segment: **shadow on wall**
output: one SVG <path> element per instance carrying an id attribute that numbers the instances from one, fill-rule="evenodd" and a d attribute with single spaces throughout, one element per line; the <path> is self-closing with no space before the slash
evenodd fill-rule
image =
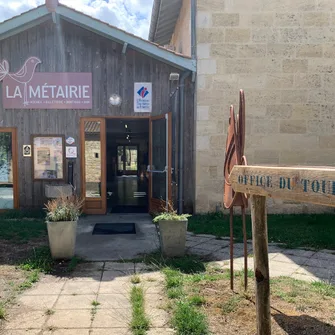
<path id="1" fill-rule="evenodd" d="M 322 322 L 314 318 L 307 315 L 295 316 L 290 316 L 283 314 L 274 314 L 273 317 L 280 327 L 289 335 L 315 335 L 319 334 L 326 335 L 335 335 L 335 327 L 330 324 Z"/>

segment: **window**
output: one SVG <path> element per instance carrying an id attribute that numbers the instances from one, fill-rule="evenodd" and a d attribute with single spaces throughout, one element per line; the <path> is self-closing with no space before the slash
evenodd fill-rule
<path id="1" fill-rule="evenodd" d="M 34 179 L 41 180 L 57 180 L 64 179 L 64 136 L 33 136 L 33 169 Z"/>

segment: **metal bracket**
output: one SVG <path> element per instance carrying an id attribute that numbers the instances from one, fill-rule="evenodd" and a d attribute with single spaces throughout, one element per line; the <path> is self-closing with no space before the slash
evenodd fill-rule
<path id="1" fill-rule="evenodd" d="M 55 12 L 50 13 L 52 14 L 52 20 L 54 24 L 57 24 L 58 22 L 58 14 Z"/>
<path id="2" fill-rule="evenodd" d="M 122 52 L 123 55 L 125 55 L 128 44 L 128 43 L 125 42 L 123 45 Z"/>

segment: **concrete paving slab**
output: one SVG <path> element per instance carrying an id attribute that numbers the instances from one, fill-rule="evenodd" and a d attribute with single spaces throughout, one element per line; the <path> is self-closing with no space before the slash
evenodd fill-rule
<path id="1" fill-rule="evenodd" d="M 53 295 L 31 296 L 25 295 L 27 296 L 20 296 L 17 301 L 12 307 L 14 309 L 20 308 L 25 309 L 32 310 L 30 311 L 36 310 L 40 310 L 38 311 L 44 310 L 51 309 L 56 301 L 58 297 L 57 295 Z"/>
<path id="2" fill-rule="evenodd" d="M 286 254 L 291 255 L 303 257 L 311 257 L 317 252 L 315 251 L 299 249 L 282 249 L 282 254 Z"/>
<path id="3" fill-rule="evenodd" d="M 64 282 L 52 283 L 42 283 L 40 282 L 34 285 L 34 287 L 28 290 L 23 293 L 23 296 L 28 295 L 59 295 L 61 291 L 65 284 L 65 280 Z"/>
<path id="4" fill-rule="evenodd" d="M 104 271 L 103 274 L 102 278 L 102 282 L 108 282 L 116 280 L 123 281 L 129 281 L 131 277 L 131 274 L 125 274 L 124 272 L 111 270 L 109 271 Z"/>
<path id="5" fill-rule="evenodd" d="M 27 329 L 31 330 L 36 329 L 41 329 L 45 322 L 47 318 L 47 317 L 44 312 L 45 311 L 22 311 L 22 313 L 19 313 L 15 312 L 13 316 L 8 319 L 8 323 L 6 323 L 4 328 L 7 329 L 14 330 Z"/>
<path id="6" fill-rule="evenodd" d="M 132 333 L 129 329 L 125 328 L 104 328 L 102 329 L 93 329 L 90 335 L 131 335 Z"/>
<path id="7" fill-rule="evenodd" d="M 315 276 L 320 279 L 328 280 L 333 277 L 334 277 L 334 272 L 327 268 L 317 268 L 308 266 L 305 266 L 301 267 L 294 273 L 307 275 L 311 276 Z"/>
<path id="8" fill-rule="evenodd" d="M 101 280 L 101 276 L 102 272 L 95 271 L 93 272 L 76 272 L 76 271 L 72 273 L 72 274 L 68 279 L 68 281 L 76 282 L 80 281 L 81 282 L 85 281 L 86 282 L 98 282 Z"/>
<path id="9" fill-rule="evenodd" d="M 104 267 L 104 262 L 85 262 L 77 265 L 75 269 L 76 272 L 87 272 L 102 271 Z"/>
<path id="10" fill-rule="evenodd" d="M 334 265 L 335 261 L 335 250 L 334 252 L 333 250 L 334 254 L 330 253 L 322 252 L 318 252 L 313 255 L 313 259 L 321 259 L 329 261 L 333 263 Z"/>
<path id="11" fill-rule="evenodd" d="M 329 261 L 329 260 L 310 258 L 312 259 L 308 259 L 306 263 L 305 262 L 306 266 L 307 266 L 319 268 L 327 268 L 332 271 L 335 272 L 335 262 Z"/>
<path id="12" fill-rule="evenodd" d="M 196 248 L 200 248 L 204 250 L 206 250 L 212 252 L 218 251 L 223 249 L 222 246 L 215 244 L 208 243 L 204 243 L 202 244 L 197 246 Z"/>
<path id="13" fill-rule="evenodd" d="M 78 329 L 83 328 L 89 328 L 91 324 L 91 309 L 83 309 L 81 310 L 57 310 L 54 314 L 50 316 L 46 324 L 47 327 L 64 328 L 74 328 Z"/>
<path id="14" fill-rule="evenodd" d="M 97 298 L 97 301 L 101 304 L 97 307 L 100 309 L 120 309 L 131 308 L 131 305 L 129 299 L 129 294 L 111 293 L 107 294 L 99 294 Z"/>
<path id="15" fill-rule="evenodd" d="M 90 335 L 90 330 L 88 329 L 55 329 L 57 330 L 47 331 L 43 332 L 42 335 L 80 335 Z"/>
<path id="16" fill-rule="evenodd" d="M 0 331 L 0 334 L 7 335 L 38 335 L 40 332 L 40 330 L 35 329 L 30 330 L 26 329 L 27 330 L 20 330 L 16 329 L 14 330 L 6 330 L 5 333 L 1 333 Z"/>
<path id="17" fill-rule="evenodd" d="M 98 310 L 92 323 L 92 327 L 95 328 L 127 328 L 131 321 L 131 313 L 130 309 L 121 309 L 101 310 L 102 309 Z"/>
<path id="18" fill-rule="evenodd" d="M 122 262 L 105 262 L 104 270 L 106 271 L 108 270 L 121 271 L 126 273 L 131 274 L 135 272 L 135 263 L 131 262 L 124 262 L 120 261 Z"/>
<path id="19" fill-rule="evenodd" d="M 308 258 L 304 257 L 291 255 L 285 254 L 279 254 L 270 260 L 273 261 L 286 263 L 285 264 L 286 267 L 286 264 L 290 264 L 305 265 L 308 260 Z"/>
<path id="20" fill-rule="evenodd" d="M 96 295 L 61 295 L 58 299 L 54 307 L 54 310 L 64 310 L 83 309 L 92 309 L 92 302 L 96 300 Z"/>
<path id="21" fill-rule="evenodd" d="M 119 281 L 114 280 L 116 281 L 108 282 L 102 282 L 100 283 L 99 292 L 98 291 L 99 294 L 114 293 L 125 294 L 129 292 L 130 290 L 131 285 L 130 281 L 123 281 L 117 280 Z"/>
<path id="22" fill-rule="evenodd" d="M 100 282 L 96 282 L 78 281 L 67 281 L 69 282 L 65 283 L 64 287 L 61 293 L 63 295 L 74 295 L 74 294 L 78 295 L 82 295 L 82 294 L 86 295 L 91 294 L 96 295 L 98 292 L 100 284 Z"/>

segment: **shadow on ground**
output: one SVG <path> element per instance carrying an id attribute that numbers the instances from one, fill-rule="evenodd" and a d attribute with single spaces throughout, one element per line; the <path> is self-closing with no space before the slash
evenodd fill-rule
<path id="1" fill-rule="evenodd" d="M 282 329 L 289 335 L 335 335 L 335 327 L 327 323 L 322 322 L 314 318 L 307 315 L 295 316 L 290 316 L 283 314 L 277 314 L 273 316 L 275 320 Z"/>

